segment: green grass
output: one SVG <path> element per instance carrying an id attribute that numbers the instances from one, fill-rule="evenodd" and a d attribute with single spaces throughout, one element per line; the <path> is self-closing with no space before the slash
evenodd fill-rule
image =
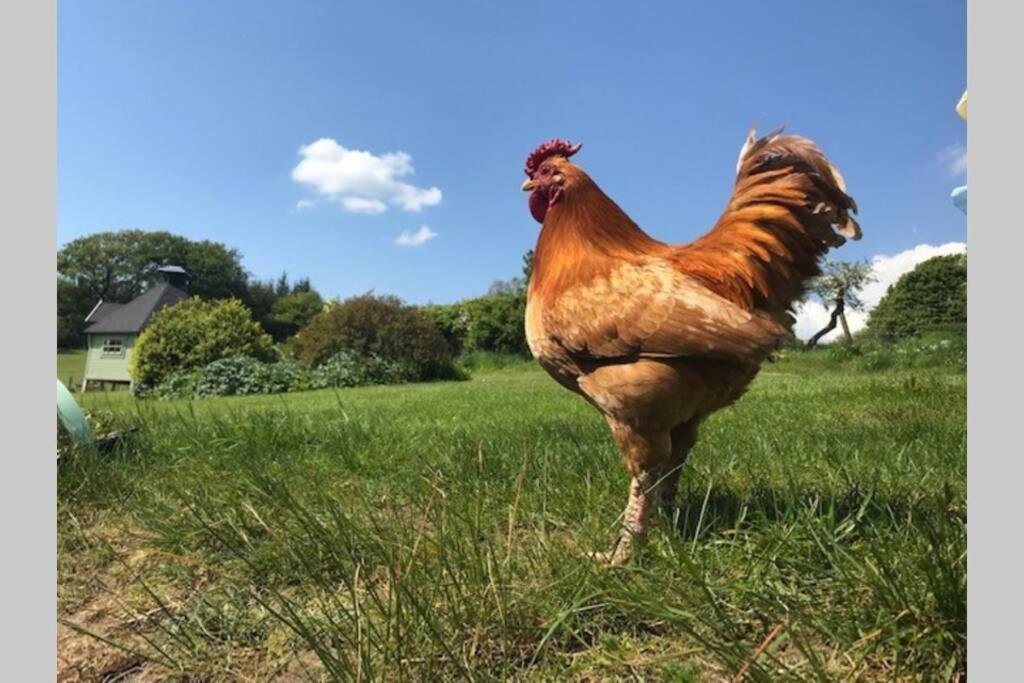
<path id="1" fill-rule="evenodd" d="M 531 365 L 478 373 L 472 381 L 182 402 L 135 402 L 126 394 L 86 394 L 83 405 L 105 424 L 141 428 L 114 454 L 76 453 L 63 457 L 59 472 L 59 610 L 62 618 L 130 649 L 120 667 L 142 666 L 162 675 L 222 680 L 284 676 L 347 680 L 727 680 L 743 669 L 748 680 L 950 680 L 966 666 L 966 379 L 962 368 L 948 366 L 877 370 L 837 361 L 828 349 L 769 364 L 741 402 L 710 419 L 683 475 L 679 518 L 659 521 L 643 553 L 625 568 L 600 566 L 587 553 L 610 549 L 627 492 L 627 478 L 602 418 Z"/>
<path id="2" fill-rule="evenodd" d="M 61 380 L 71 390 L 77 390 L 80 385 L 85 373 L 85 365 L 87 352 L 83 350 L 81 351 L 73 351 L 59 352 L 57 355 L 57 379 Z"/>

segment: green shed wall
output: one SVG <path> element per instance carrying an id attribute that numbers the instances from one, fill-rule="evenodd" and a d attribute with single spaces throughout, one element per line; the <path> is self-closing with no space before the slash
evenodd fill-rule
<path id="1" fill-rule="evenodd" d="M 129 365 L 136 334 L 94 334 L 88 336 L 88 347 L 85 372 L 85 380 L 93 380 L 131 382 Z M 103 353 L 103 347 L 106 340 L 115 337 L 122 338 L 124 350 L 123 357 L 111 357 Z"/>

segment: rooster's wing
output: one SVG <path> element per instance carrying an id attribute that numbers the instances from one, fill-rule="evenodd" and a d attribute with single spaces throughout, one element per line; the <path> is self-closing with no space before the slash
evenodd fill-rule
<path id="1" fill-rule="evenodd" d="M 623 263 L 585 285 L 569 288 L 546 307 L 543 316 L 545 334 L 576 361 L 592 360 L 618 362 L 641 358 L 706 358 L 743 362 L 758 362 L 777 346 L 779 339 L 787 333 L 787 328 L 760 312 L 746 310 L 711 291 L 697 280 L 679 272 L 670 261 L 658 258 L 639 264 Z"/>

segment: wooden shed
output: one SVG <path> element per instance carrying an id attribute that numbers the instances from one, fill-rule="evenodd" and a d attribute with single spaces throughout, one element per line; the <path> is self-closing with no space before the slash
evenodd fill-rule
<path id="1" fill-rule="evenodd" d="M 86 322 L 91 323 L 85 330 L 88 342 L 85 372 L 81 390 L 86 391 L 92 385 L 107 383 L 131 385 L 130 365 L 131 353 L 138 336 L 149 323 L 156 312 L 189 296 L 188 289 L 192 276 L 180 266 L 166 265 L 158 269 L 159 281 L 133 300 L 126 303 L 117 303 L 100 300 L 86 318 Z"/>

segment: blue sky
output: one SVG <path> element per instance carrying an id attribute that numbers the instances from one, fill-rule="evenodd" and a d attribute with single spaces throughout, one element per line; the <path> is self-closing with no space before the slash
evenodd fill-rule
<path id="1" fill-rule="evenodd" d="M 669 242 L 687 242 L 710 228 L 730 194 L 737 153 L 752 122 L 765 132 L 779 124 L 817 141 L 839 167 L 860 207 L 865 238 L 835 254 L 850 259 L 896 254 L 916 247 L 966 241 L 966 217 L 952 206 L 948 193 L 965 181 L 966 126 L 953 109 L 966 84 L 966 11 L 964 2 L 702 2 L 328 3 L 136 2 L 58 3 L 58 245 L 91 232 L 125 228 L 164 229 L 196 239 L 216 239 L 240 250 L 245 267 L 258 277 L 309 276 L 322 294 L 345 296 L 372 289 L 417 303 L 450 301 L 484 292 L 493 280 L 519 275 L 522 253 L 533 246 L 538 230 L 520 190 L 524 157 L 539 143 L 556 135 L 585 143 L 576 160 L 649 234 Z"/>

